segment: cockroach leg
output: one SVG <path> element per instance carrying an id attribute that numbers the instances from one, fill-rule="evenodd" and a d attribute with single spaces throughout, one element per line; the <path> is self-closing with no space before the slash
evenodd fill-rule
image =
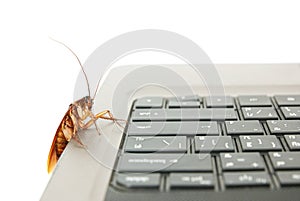
<path id="1" fill-rule="evenodd" d="M 99 129 L 96 123 L 96 119 L 94 122 L 94 124 L 96 129 L 99 135 L 101 134 Z"/>
<path id="2" fill-rule="evenodd" d="M 80 143 L 80 146 L 85 147 L 85 146 L 81 141 L 77 135 L 76 133 L 73 138 L 79 145 Z"/>
<path id="3" fill-rule="evenodd" d="M 125 127 L 123 126 L 119 123 L 119 121 L 126 122 L 127 122 L 126 120 L 118 119 L 114 118 L 112 114 L 109 110 L 104 110 L 106 111 L 103 111 L 95 115 L 95 116 L 91 114 L 91 120 L 90 120 L 85 124 L 82 126 L 82 129 L 86 129 L 89 128 L 94 122 L 97 132 L 98 130 L 98 132 L 100 136 L 100 131 L 97 126 L 95 122 L 96 122 L 96 120 L 100 118 L 103 119 L 107 120 L 111 120 L 119 126 L 123 128 Z M 104 115 L 109 115 L 108 117 Z"/>
<path id="4" fill-rule="evenodd" d="M 123 126 L 119 123 L 121 121 L 127 123 L 127 121 L 125 120 L 114 118 L 112 113 L 108 110 L 104 110 L 106 111 L 100 113 L 96 115 L 96 118 L 99 118 L 107 120 L 111 120 L 119 126 L 123 128 L 125 127 Z M 108 117 L 104 116 L 107 114 L 110 116 Z"/>

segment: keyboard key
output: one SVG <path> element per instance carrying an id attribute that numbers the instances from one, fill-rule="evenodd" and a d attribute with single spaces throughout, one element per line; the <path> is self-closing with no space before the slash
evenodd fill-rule
<path id="1" fill-rule="evenodd" d="M 118 174 L 116 177 L 116 182 L 119 184 L 128 188 L 158 188 L 160 184 L 160 175 L 158 174 Z"/>
<path id="2" fill-rule="evenodd" d="M 272 106 L 272 103 L 269 97 L 261 95 L 252 95 L 250 96 L 239 96 L 238 99 L 240 106 L 245 107 L 257 107 L 268 106 Z"/>
<path id="3" fill-rule="evenodd" d="M 237 120 L 237 115 L 234 109 L 222 109 L 219 108 L 215 109 L 150 109 L 146 110 L 142 109 L 136 110 L 132 113 L 132 121 L 185 121 L 189 121 L 210 120 L 214 121 L 219 120 Z"/>
<path id="4" fill-rule="evenodd" d="M 274 151 L 281 150 L 282 148 L 279 141 L 276 137 L 277 136 L 239 136 L 240 139 L 243 151 Z"/>
<path id="5" fill-rule="evenodd" d="M 169 101 L 168 106 L 170 108 L 200 108 L 200 102 L 196 101 L 187 101 L 183 102 L 173 101 Z"/>
<path id="6" fill-rule="evenodd" d="M 281 107 L 281 109 L 283 113 L 285 118 L 288 119 L 300 119 L 300 107 Z"/>
<path id="7" fill-rule="evenodd" d="M 263 159 L 260 155 L 259 153 L 221 153 L 220 155 L 221 159 L 222 169 L 226 171 L 229 170 L 229 171 L 234 170 L 263 170 L 265 169 L 265 165 Z"/>
<path id="8" fill-rule="evenodd" d="M 191 154 L 187 155 L 183 154 L 125 154 L 120 157 L 118 167 L 118 172 L 178 172 L 203 172 L 212 171 L 212 164 L 211 157 L 206 154 Z"/>
<path id="9" fill-rule="evenodd" d="M 200 101 L 201 103 L 201 98 L 199 96 L 195 95 L 190 95 L 192 96 L 181 96 L 169 98 L 169 101 L 176 101 L 180 102 L 195 101 Z"/>
<path id="10" fill-rule="evenodd" d="M 195 151 L 198 152 L 233 152 L 234 150 L 234 148 L 233 143 L 231 137 L 227 136 L 219 136 L 221 137 L 213 136 L 198 136 L 200 137 L 195 137 Z"/>
<path id="11" fill-rule="evenodd" d="M 267 120 L 278 119 L 278 116 L 274 108 L 268 108 L 256 107 L 258 108 L 250 107 L 244 107 L 246 108 L 242 108 L 242 112 L 245 119 L 246 120 Z"/>
<path id="12" fill-rule="evenodd" d="M 269 128 L 271 133 L 274 134 L 287 134 L 300 133 L 300 120 L 270 120 L 272 121 L 267 121 L 267 124 Z"/>
<path id="13" fill-rule="evenodd" d="M 135 108 L 162 108 L 163 104 L 163 98 L 159 97 L 144 97 L 146 98 L 141 98 L 136 101 L 135 104 Z"/>
<path id="14" fill-rule="evenodd" d="M 169 184 L 171 188 L 214 188 L 215 180 L 213 174 L 209 173 L 171 173 L 169 177 Z"/>
<path id="15" fill-rule="evenodd" d="M 251 172 L 247 173 L 242 172 L 238 173 L 224 173 L 224 177 L 225 185 L 228 187 L 232 187 L 251 186 L 269 186 L 270 182 L 270 179 L 268 174 L 264 172 Z"/>
<path id="16" fill-rule="evenodd" d="M 283 186 L 300 185 L 300 171 L 287 171 L 289 172 L 283 171 L 285 172 L 277 172 L 278 177 L 281 185 Z"/>
<path id="17" fill-rule="evenodd" d="M 276 95 L 275 98 L 276 101 L 279 106 L 300 106 L 300 95 Z"/>
<path id="18" fill-rule="evenodd" d="M 273 152 L 269 154 L 273 165 L 276 170 L 297 169 L 300 170 L 300 156 L 299 152 Z"/>
<path id="19" fill-rule="evenodd" d="M 286 135 L 284 136 L 290 150 L 294 151 L 299 150 L 300 150 L 300 135 Z"/>
<path id="20" fill-rule="evenodd" d="M 257 134 L 259 135 L 264 133 L 263 129 L 261 125 L 258 120 L 254 120 L 252 121 L 229 121 L 225 122 L 227 133 L 229 135 L 236 135 L 253 134 Z"/>
<path id="21" fill-rule="evenodd" d="M 145 152 L 143 153 L 150 152 L 171 152 L 169 153 L 175 152 L 179 152 L 183 153 L 187 152 L 187 142 L 186 137 L 182 136 L 172 137 L 158 137 L 154 136 L 156 137 L 128 137 L 124 148 L 125 152 Z"/>
<path id="22" fill-rule="evenodd" d="M 129 136 L 145 136 L 164 135 L 162 136 L 175 135 L 191 136 L 198 135 L 219 135 L 219 131 L 218 127 L 217 122 L 212 121 L 210 122 L 189 122 L 185 121 L 183 122 L 136 122 L 129 124 L 128 132 L 127 132 Z"/>
<path id="23" fill-rule="evenodd" d="M 234 102 L 232 97 L 226 96 L 211 96 L 206 98 L 206 103 L 208 108 L 233 108 L 234 106 Z"/>

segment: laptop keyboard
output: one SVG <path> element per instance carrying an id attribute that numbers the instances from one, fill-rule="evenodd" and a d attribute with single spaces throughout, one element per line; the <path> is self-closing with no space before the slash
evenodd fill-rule
<path id="1" fill-rule="evenodd" d="M 147 97 L 136 100 L 132 106 L 127 127 L 121 145 L 121 150 L 112 179 L 112 183 L 115 187 L 125 190 L 146 190 L 171 191 L 179 189 L 189 189 L 223 191 L 233 188 L 267 188 L 275 190 L 281 188 L 300 185 L 300 95 L 280 95 L 272 97 L 251 95 L 234 97 L 228 96 L 203 97 L 189 96 L 173 98 L 155 97 Z"/>

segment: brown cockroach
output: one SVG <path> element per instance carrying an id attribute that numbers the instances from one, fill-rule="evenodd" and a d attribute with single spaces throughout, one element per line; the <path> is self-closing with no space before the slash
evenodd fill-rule
<path id="1" fill-rule="evenodd" d="M 113 116 L 109 110 L 106 110 L 95 115 L 92 113 L 93 100 L 96 94 L 98 87 L 97 87 L 93 98 L 91 98 L 90 93 L 90 89 L 88 79 L 82 64 L 77 56 L 68 46 L 61 42 L 53 39 L 51 39 L 61 44 L 67 48 L 76 58 L 79 63 L 85 77 L 87 83 L 88 89 L 88 96 L 82 98 L 69 105 L 69 107 L 58 127 L 51 146 L 48 157 L 47 166 L 48 173 L 51 173 L 64 150 L 67 145 L 72 138 L 78 142 L 81 146 L 85 146 L 81 142 L 78 137 L 78 131 L 82 129 L 87 129 L 93 124 L 95 124 L 97 130 L 99 134 L 100 134 L 95 123 L 96 120 L 100 118 L 102 119 L 111 120 L 115 122 L 119 125 L 117 121 L 121 120 L 113 117 Z M 86 122 L 84 121 L 90 116 L 90 120 Z"/>

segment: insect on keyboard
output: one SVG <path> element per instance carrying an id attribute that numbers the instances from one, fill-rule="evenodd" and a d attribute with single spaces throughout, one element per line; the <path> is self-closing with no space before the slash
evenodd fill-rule
<path id="1" fill-rule="evenodd" d="M 266 188 L 273 190 L 284 188 L 288 186 L 300 186 L 300 95 L 279 95 L 272 97 L 258 95 L 232 97 L 228 96 L 203 97 L 191 96 L 174 98 L 154 97 L 147 97 L 136 100 L 132 107 L 127 128 L 124 134 L 121 146 L 121 153 L 115 165 L 116 170 L 112 176 L 111 182 L 114 187 L 124 190 L 144 190 L 171 191 L 179 189 L 190 189 L 218 191 L 225 191 L 235 188 Z"/>

